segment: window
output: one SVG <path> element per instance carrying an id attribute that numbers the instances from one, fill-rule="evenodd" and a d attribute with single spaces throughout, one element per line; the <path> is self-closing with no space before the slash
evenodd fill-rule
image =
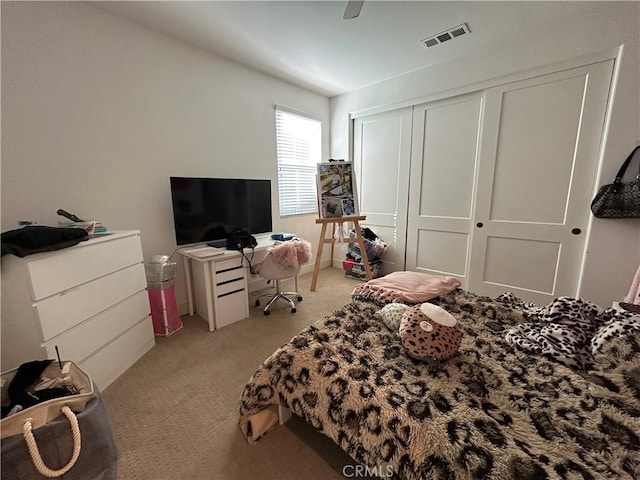
<path id="1" fill-rule="evenodd" d="M 317 213 L 316 173 L 317 165 L 321 160 L 321 121 L 277 107 L 275 111 L 278 172 L 279 204 L 281 216 L 287 216 L 301 214 Z"/>

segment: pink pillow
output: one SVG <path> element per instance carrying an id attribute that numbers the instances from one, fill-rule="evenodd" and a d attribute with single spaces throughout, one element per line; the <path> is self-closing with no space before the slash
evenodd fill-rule
<path id="1" fill-rule="evenodd" d="M 422 303 L 450 292 L 461 286 L 461 282 L 457 278 L 448 276 L 439 276 L 427 274 L 419 272 L 405 271 L 393 272 L 383 277 L 372 280 L 356 288 L 357 292 L 354 290 L 353 294 L 362 293 L 375 290 L 385 292 L 392 295 L 395 301 L 412 304 L 417 303 Z"/>

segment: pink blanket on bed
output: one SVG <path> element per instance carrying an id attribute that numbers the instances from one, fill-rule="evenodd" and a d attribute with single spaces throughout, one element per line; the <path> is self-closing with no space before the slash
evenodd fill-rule
<path id="1" fill-rule="evenodd" d="M 391 273 L 385 276 L 357 286 L 352 293 L 352 297 L 359 295 L 371 296 L 378 300 L 386 302 L 415 303 L 422 303 L 452 291 L 461 286 L 461 282 L 456 277 L 431 275 L 418 272 L 401 271 Z"/>

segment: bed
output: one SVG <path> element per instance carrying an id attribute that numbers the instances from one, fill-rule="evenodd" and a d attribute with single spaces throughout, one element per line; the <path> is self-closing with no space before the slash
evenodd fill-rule
<path id="1" fill-rule="evenodd" d="M 390 329 L 375 315 L 385 303 L 399 300 L 355 291 L 351 303 L 309 326 L 267 358 L 248 382 L 240 398 L 239 427 L 249 443 L 254 443 L 275 421 L 268 418 L 277 407 L 287 408 L 332 440 L 360 464 L 376 472 L 389 472 L 393 478 L 412 479 L 640 479 L 640 331 L 632 324 L 606 333 L 595 352 L 577 367 L 546 353 L 506 340 L 506 333 L 530 323 L 532 306 L 509 298 L 493 299 L 457 289 L 430 300 L 456 317 L 463 338 L 457 355 L 440 362 L 425 362 L 408 357 L 397 332 Z M 554 318 L 563 317 L 554 310 Z"/>

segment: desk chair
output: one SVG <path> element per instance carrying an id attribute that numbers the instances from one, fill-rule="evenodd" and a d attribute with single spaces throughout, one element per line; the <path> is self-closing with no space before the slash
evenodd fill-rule
<path id="1" fill-rule="evenodd" d="M 304 240 L 296 239 L 289 241 L 272 246 L 262 262 L 254 267 L 259 276 L 275 283 L 275 293 L 266 294 L 260 295 L 255 302 L 255 307 L 260 306 L 260 299 L 264 297 L 270 297 L 266 305 L 263 310 L 264 315 L 269 315 L 271 306 L 279 299 L 286 301 L 291 307 L 291 313 L 296 313 L 296 304 L 291 297 L 295 297 L 298 301 L 302 301 L 303 297 L 298 291 L 298 275 L 303 265 L 309 261 L 311 254 L 311 244 Z M 295 291 L 286 292 L 282 291 L 281 282 L 282 280 L 294 278 L 295 286 Z"/>

